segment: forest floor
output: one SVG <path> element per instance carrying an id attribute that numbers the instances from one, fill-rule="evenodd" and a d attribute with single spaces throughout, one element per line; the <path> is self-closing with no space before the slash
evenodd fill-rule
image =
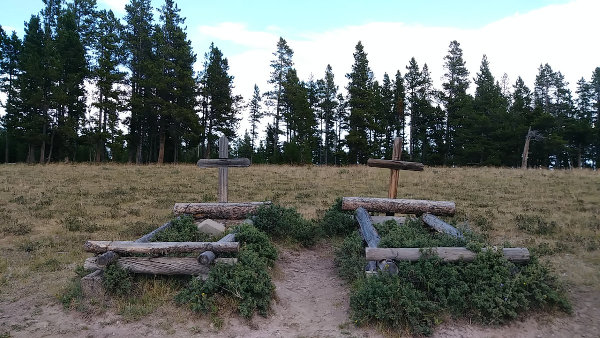
<path id="1" fill-rule="evenodd" d="M 245 336 L 365 337 L 398 335 L 375 328 L 356 328 L 349 319 L 348 306 L 349 287 L 335 274 L 332 243 L 321 243 L 309 250 L 280 245 L 280 257 L 273 272 L 276 294 L 271 313 L 266 319 L 257 315 L 247 322 L 226 308 L 219 319 L 198 315 L 174 303 L 174 293 L 162 279 L 147 282 L 143 287 L 149 296 L 136 300 L 110 299 L 104 302 L 87 302 L 76 309 L 64 309 L 59 299 L 75 276 L 74 270 L 88 255 L 80 248 L 86 239 L 133 239 L 157 227 L 170 217 L 170 210 L 175 202 L 214 201 L 216 193 L 216 170 L 202 170 L 190 165 L 157 166 L 93 165 L 54 165 L 46 166 L 4 165 L 0 168 L 0 252 L 0 337 L 79 336 L 101 337 L 112 336 L 152 337 L 197 335 L 226 337 Z M 573 315 L 534 313 L 503 326 L 489 327 L 462 321 L 448 320 L 436 327 L 434 337 L 597 337 L 600 330 L 600 245 L 600 175 L 596 172 L 584 170 L 562 171 L 479 168 L 427 168 L 423 173 L 401 172 L 398 197 L 456 201 L 456 221 L 469 223 L 473 230 L 487 235 L 492 244 L 510 243 L 516 246 L 527 246 L 539 254 L 565 283 L 574 308 Z M 332 167 L 253 166 L 249 168 L 230 170 L 230 201 L 271 200 L 282 205 L 295 207 L 307 218 L 319 218 L 338 196 L 386 196 L 388 170 L 358 166 L 342 168 Z"/>

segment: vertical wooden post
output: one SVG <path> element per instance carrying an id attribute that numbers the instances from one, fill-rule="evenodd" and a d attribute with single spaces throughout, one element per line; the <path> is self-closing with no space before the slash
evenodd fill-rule
<path id="1" fill-rule="evenodd" d="M 227 197 L 228 189 L 228 167 L 219 167 L 219 179 L 218 196 L 219 202 L 224 203 L 228 201 L 228 195 Z M 224 135 L 220 137 L 218 144 L 219 144 L 219 158 L 221 159 L 228 158 L 228 140 Z"/>
<path id="2" fill-rule="evenodd" d="M 397 199 L 397 188 L 399 177 L 399 170 L 395 169 L 391 169 L 389 186 L 388 193 L 388 198 L 393 199 Z M 402 151 L 402 140 L 400 137 L 396 137 L 394 141 L 392 160 L 400 160 Z M 390 216 L 394 216 L 394 213 L 387 213 L 386 215 Z"/>

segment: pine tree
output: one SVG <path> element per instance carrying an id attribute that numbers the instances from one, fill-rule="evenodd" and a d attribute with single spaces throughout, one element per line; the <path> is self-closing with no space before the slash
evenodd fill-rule
<path id="1" fill-rule="evenodd" d="M 0 25 L 0 77 L 1 83 L 0 87 L 6 95 L 6 101 L 3 106 L 5 110 L 5 114 L 0 121 L 4 127 L 5 139 L 4 160 L 6 164 L 10 160 L 9 151 L 10 148 L 16 149 L 11 142 L 17 143 L 23 134 L 22 125 L 21 125 L 23 117 L 20 102 L 20 94 L 18 88 L 18 79 L 20 75 L 19 63 L 22 47 L 22 42 L 14 31 L 8 37 Z M 15 161 L 18 158 L 14 156 Z"/>
<path id="2" fill-rule="evenodd" d="M 344 147 L 346 144 L 344 139 L 342 139 L 342 134 L 344 131 L 348 131 L 349 126 L 348 121 L 348 103 L 341 92 L 337 97 L 338 106 L 335 112 L 334 118 L 335 124 L 335 133 L 336 133 L 334 145 L 335 150 L 334 155 L 334 164 L 338 165 L 345 164 L 349 162 L 347 154 L 344 150 Z"/>
<path id="3" fill-rule="evenodd" d="M 404 79 L 399 70 L 396 73 L 393 85 L 393 99 L 391 115 L 389 117 L 389 121 L 388 123 L 392 138 L 401 137 L 403 148 L 406 143 L 405 124 L 405 118 L 406 96 L 404 83 Z M 386 158 L 391 158 L 391 154 L 386 154 Z"/>
<path id="4" fill-rule="evenodd" d="M 445 61 L 444 67 L 446 71 L 444 75 L 445 82 L 442 84 L 443 90 L 442 101 L 446 107 L 445 132 L 443 153 L 444 159 L 444 164 L 455 164 L 454 156 L 465 146 L 464 142 L 456 135 L 458 130 L 462 128 L 462 122 L 469 119 L 471 102 L 471 97 L 467 94 L 467 90 L 470 84 L 469 79 L 469 72 L 466 67 L 466 63 L 463 58 L 463 52 L 458 42 L 455 40 L 450 43 L 448 54 L 444 57 Z"/>
<path id="5" fill-rule="evenodd" d="M 75 14 L 69 9 L 61 12 L 57 22 L 56 36 L 54 44 L 58 58 L 58 82 L 53 91 L 54 103 L 56 107 L 49 152 L 48 161 L 52 160 L 53 148 L 56 143 L 58 159 L 67 158 L 76 159 L 78 136 L 86 113 L 84 80 L 87 76 L 87 62 L 85 56 L 85 50 L 77 30 Z"/>
<path id="6" fill-rule="evenodd" d="M 236 109 L 235 102 L 241 99 L 236 97 L 232 94 L 233 84 L 233 77 L 228 74 L 229 68 L 228 61 L 217 47 L 211 44 L 209 52 L 205 55 L 204 70 L 202 74 L 200 83 L 203 96 L 208 105 L 207 115 L 204 126 L 207 143 L 205 157 L 211 157 L 211 145 L 215 144 L 218 138 L 215 131 L 229 138 L 235 137 L 236 126 L 239 120 Z"/>
<path id="7" fill-rule="evenodd" d="M 593 111 L 592 116 L 593 126 L 593 153 L 594 165 L 597 170 L 600 164 L 600 67 L 596 67 L 592 75 L 590 85 L 591 83 L 593 97 L 592 102 Z"/>
<path id="8" fill-rule="evenodd" d="M 467 148 L 466 154 L 468 162 L 481 165 L 500 165 L 509 162 L 506 152 L 511 150 L 516 152 L 517 149 L 509 145 L 510 141 L 519 138 L 511 133 L 515 130 L 509 125 L 508 104 L 500 86 L 491 73 L 486 55 L 484 55 L 481 63 L 480 70 L 477 74 L 475 80 L 476 89 L 473 104 L 474 115 L 473 124 L 469 125 L 471 132 L 471 142 Z"/>
<path id="9" fill-rule="evenodd" d="M 519 167 L 522 162 L 522 153 L 523 141 L 527 136 L 528 132 L 534 121 L 532 105 L 532 94 L 530 89 L 525 84 L 522 78 L 519 76 L 513 86 L 513 92 L 511 98 L 509 112 L 509 124 L 512 126 L 514 138 L 514 146 L 516 154 L 505 164 L 514 167 Z"/>
<path id="10" fill-rule="evenodd" d="M 308 96 L 308 91 L 304 84 L 300 82 L 295 69 L 291 68 L 287 73 L 282 86 L 282 110 L 287 123 L 287 132 L 289 133 L 290 141 L 284 144 L 284 161 L 292 163 L 311 163 L 313 156 L 312 152 L 316 147 L 317 142 L 316 131 L 317 124 L 314 113 L 311 107 Z"/>
<path id="11" fill-rule="evenodd" d="M 262 109 L 261 101 L 261 97 L 259 88 L 255 83 L 253 95 L 249 105 L 251 130 L 250 133 L 252 150 L 255 151 L 255 142 L 257 138 L 258 134 L 258 125 L 261 119 L 265 116 L 265 112 Z"/>
<path id="12" fill-rule="evenodd" d="M 366 163 L 369 156 L 369 147 L 367 134 L 370 115 L 372 114 L 371 93 L 373 82 L 373 75 L 369 67 L 367 56 L 360 40 L 355 47 L 354 58 L 354 62 L 351 72 L 346 75 L 349 80 L 347 88 L 348 93 L 347 99 L 350 112 L 348 123 L 349 130 L 346 138 L 346 142 L 349 149 L 348 156 L 349 162 L 354 164 L 359 163 Z"/>
<path id="13" fill-rule="evenodd" d="M 322 94 L 323 98 L 320 104 L 320 108 L 322 112 L 324 131 L 324 163 L 327 165 L 334 161 L 334 156 L 336 140 L 335 119 L 336 111 L 338 107 L 337 92 L 338 88 L 335 84 L 333 71 L 331 66 L 327 65 L 323 81 L 320 82 L 321 86 L 320 91 Z"/>
<path id="14" fill-rule="evenodd" d="M 35 150 L 36 146 L 40 148 L 40 162 L 43 163 L 45 159 L 45 151 L 48 120 L 48 112 L 50 108 L 50 98 L 52 82 L 49 76 L 51 69 L 45 66 L 49 66 L 48 57 L 45 44 L 47 41 L 38 16 L 32 16 L 30 20 L 26 25 L 22 54 L 19 60 L 19 67 L 23 73 L 19 76 L 18 84 L 23 107 L 23 115 L 22 124 L 24 131 L 24 139 L 28 146 L 27 163 L 34 163 Z"/>
<path id="15" fill-rule="evenodd" d="M 95 141 L 96 161 L 99 162 L 105 159 L 107 140 L 111 149 L 111 153 L 115 153 L 117 147 L 116 140 L 120 133 L 118 126 L 119 122 L 119 112 L 125 108 L 121 98 L 124 94 L 120 87 L 124 80 L 126 74 L 118 68 L 124 61 L 125 56 L 122 49 L 123 44 L 121 37 L 122 26 L 112 11 L 102 11 L 97 14 L 99 18 L 97 28 L 99 39 L 95 40 L 93 48 L 95 55 L 96 64 L 92 68 L 92 73 L 97 87 L 95 99 L 92 105 L 98 110 L 96 118 L 91 118 L 95 125 L 94 137 Z"/>
<path id="16" fill-rule="evenodd" d="M 154 33 L 152 9 L 150 0 L 132 0 L 125 6 L 126 14 L 125 18 L 126 24 L 124 34 L 124 48 L 127 54 L 127 60 L 126 64 L 130 72 L 129 83 L 131 88 L 129 100 L 129 108 L 131 115 L 127 121 L 129 132 L 127 142 L 129 149 L 129 162 L 141 163 L 143 159 L 142 154 L 143 146 L 149 131 L 149 124 L 153 108 L 151 103 L 152 97 L 152 85 L 151 81 L 154 55 L 153 54 L 153 43 L 151 38 Z"/>
<path id="17" fill-rule="evenodd" d="M 275 57 L 271 62 L 272 71 L 268 83 L 273 85 L 273 90 L 267 93 L 268 100 L 268 104 L 274 108 L 274 112 L 272 114 L 274 118 L 273 130 L 275 142 L 273 144 L 274 155 L 273 160 L 276 160 L 277 156 L 277 150 L 279 147 L 279 135 L 283 134 L 280 128 L 280 122 L 282 118 L 282 106 L 283 82 L 285 81 L 287 73 L 293 66 L 293 60 L 292 62 L 293 52 L 292 50 L 288 45 L 286 41 L 281 36 L 277 44 L 277 48 L 273 55 Z"/>
<path id="18" fill-rule="evenodd" d="M 191 44 L 183 27 L 186 19 L 179 15 L 180 10 L 173 0 L 165 0 L 165 4 L 160 8 L 160 26 L 156 27 L 154 37 L 156 48 L 156 55 L 153 74 L 153 84 L 156 88 L 155 115 L 158 121 L 158 131 L 159 141 L 157 162 L 160 164 L 165 162 L 165 149 L 167 145 L 167 136 L 172 152 L 172 161 L 177 163 L 182 141 L 182 136 L 198 132 L 198 123 L 195 111 L 196 102 L 193 65 L 196 61 L 196 57 L 192 50 Z M 214 97 L 211 102 L 214 110 L 215 103 Z"/>

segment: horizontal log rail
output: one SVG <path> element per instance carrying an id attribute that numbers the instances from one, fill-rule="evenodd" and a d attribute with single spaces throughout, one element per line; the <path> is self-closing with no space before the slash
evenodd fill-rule
<path id="1" fill-rule="evenodd" d="M 360 207 L 361 207 L 371 212 L 388 212 L 408 214 L 418 214 L 418 215 L 426 213 L 443 216 L 453 216 L 456 210 L 455 203 L 448 201 L 435 201 L 425 200 L 403 199 L 376 198 L 362 197 L 344 197 L 342 201 L 342 210 L 355 210 Z"/>
<path id="2" fill-rule="evenodd" d="M 84 251 L 100 254 L 108 251 L 112 251 L 118 254 L 146 254 L 161 255 L 175 253 L 198 253 L 206 251 L 221 252 L 235 252 L 239 251 L 239 242 L 159 242 L 139 243 L 131 241 L 87 241 L 84 245 Z"/>
<path id="3" fill-rule="evenodd" d="M 252 213 L 262 206 L 271 204 L 270 200 L 263 202 L 228 203 L 176 203 L 173 209 L 173 213 L 176 215 L 188 214 L 196 218 L 227 219 L 243 219 L 248 217 Z"/>
<path id="4" fill-rule="evenodd" d="M 431 250 L 435 253 L 444 261 L 449 262 L 453 262 L 461 260 L 469 262 L 475 260 L 476 253 L 463 247 L 435 247 L 431 248 L 366 248 L 365 251 L 367 261 L 390 259 L 401 261 L 417 261 L 423 255 L 422 250 Z M 502 253 L 507 260 L 514 262 L 524 262 L 529 261 L 530 255 L 528 248 L 503 248 Z M 488 248 L 482 248 L 483 252 Z"/>

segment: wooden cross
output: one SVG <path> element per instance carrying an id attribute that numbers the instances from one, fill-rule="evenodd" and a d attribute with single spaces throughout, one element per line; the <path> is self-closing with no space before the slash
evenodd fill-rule
<path id="1" fill-rule="evenodd" d="M 368 159 L 367 165 L 371 167 L 387 168 L 391 169 L 389 186 L 388 191 L 388 198 L 393 199 L 397 199 L 397 188 L 399 177 L 399 170 L 403 170 L 422 171 L 424 167 L 422 163 L 400 161 L 402 150 L 402 140 L 400 137 L 396 137 L 394 141 L 392 160 Z"/>
<path id="2" fill-rule="evenodd" d="M 218 178 L 219 182 L 218 187 L 218 196 L 219 202 L 224 203 L 228 202 L 228 167 L 246 167 L 250 166 L 250 160 L 247 158 L 238 158 L 228 159 L 228 140 L 225 136 L 221 136 L 218 143 L 219 147 L 219 159 L 200 159 L 197 163 L 198 167 L 205 168 L 219 168 L 219 174 Z"/>

